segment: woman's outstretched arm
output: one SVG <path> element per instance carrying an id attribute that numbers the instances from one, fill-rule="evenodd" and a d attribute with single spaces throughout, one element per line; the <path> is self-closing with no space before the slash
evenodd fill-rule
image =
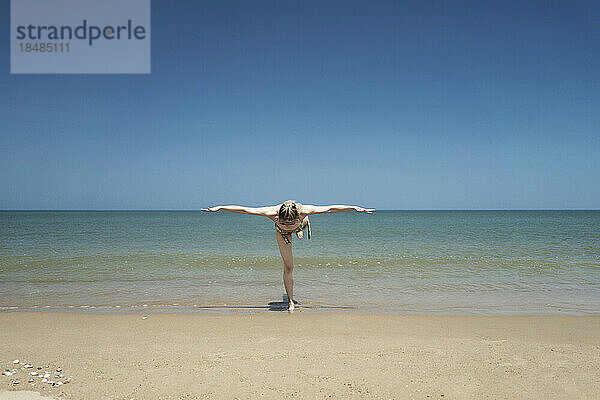
<path id="1" fill-rule="evenodd" d="M 316 214 L 329 213 L 349 211 L 365 212 L 371 214 L 376 209 L 366 209 L 358 206 L 340 205 L 314 206 L 316 205 L 306 205 L 302 204 L 302 212 L 308 215 Z"/>
<path id="2" fill-rule="evenodd" d="M 274 216 L 276 213 L 276 206 L 258 207 L 249 207 L 243 206 L 231 205 L 229 206 L 218 206 L 201 209 L 202 211 L 211 212 L 216 212 L 221 210 L 228 211 L 236 213 L 252 215 L 267 216 Z"/>

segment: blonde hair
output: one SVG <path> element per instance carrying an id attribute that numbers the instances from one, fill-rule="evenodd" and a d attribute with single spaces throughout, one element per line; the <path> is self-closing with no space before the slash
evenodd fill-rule
<path id="1" fill-rule="evenodd" d="M 286 200 L 281 206 L 278 213 L 279 218 L 288 221 L 294 221 L 298 219 L 300 214 L 300 204 L 292 200 Z"/>

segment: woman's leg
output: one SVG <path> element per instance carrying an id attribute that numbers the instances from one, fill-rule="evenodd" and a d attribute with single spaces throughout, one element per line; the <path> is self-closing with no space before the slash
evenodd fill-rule
<path id="1" fill-rule="evenodd" d="M 283 279 L 284 285 L 288 298 L 289 303 L 288 308 L 289 312 L 294 310 L 293 295 L 293 262 L 292 247 L 291 243 L 286 243 L 286 242 L 280 233 L 276 231 L 275 233 L 280 252 L 284 263 Z M 290 237 L 291 240 L 291 234 Z"/>

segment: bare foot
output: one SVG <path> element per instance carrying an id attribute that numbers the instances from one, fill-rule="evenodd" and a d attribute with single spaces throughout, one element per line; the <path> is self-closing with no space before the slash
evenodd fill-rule
<path id="1" fill-rule="evenodd" d="M 293 301 L 289 301 L 288 310 L 289 311 L 294 311 L 295 308 L 294 303 Z"/>

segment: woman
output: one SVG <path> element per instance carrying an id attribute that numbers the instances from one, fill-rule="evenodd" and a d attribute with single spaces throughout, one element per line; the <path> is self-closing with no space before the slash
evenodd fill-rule
<path id="1" fill-rule="evenodd" d="M 293 290 L 293 279 L 292 274 L 293 270 L 292 241 L 292 234 L 295 233 L 299 239 L 302 239 L 304 230 L 308 228 L 308 237 L 310 240 L 311 234 L 310 223 L 307 215 L 349 211 L 354 210 L 358 212 L 365 212 L 370 214 L 376 209 L 366 209 L 358 206 L 336 205 L 323 206 L 305 205 L 296 202 L 292 200 L 287 200 L 282 204 L 271 206 L 257 208 L 240 206 L 219 206 L 203 209 L 201 211 L 214 212 L 222 210 L 244 214 L 264 216 L 274 221 L 276 238 L 284 264 L 284 271 L 283 276 L 284 286 L 289 300 L 288 311 L 294 311 Z"/>

